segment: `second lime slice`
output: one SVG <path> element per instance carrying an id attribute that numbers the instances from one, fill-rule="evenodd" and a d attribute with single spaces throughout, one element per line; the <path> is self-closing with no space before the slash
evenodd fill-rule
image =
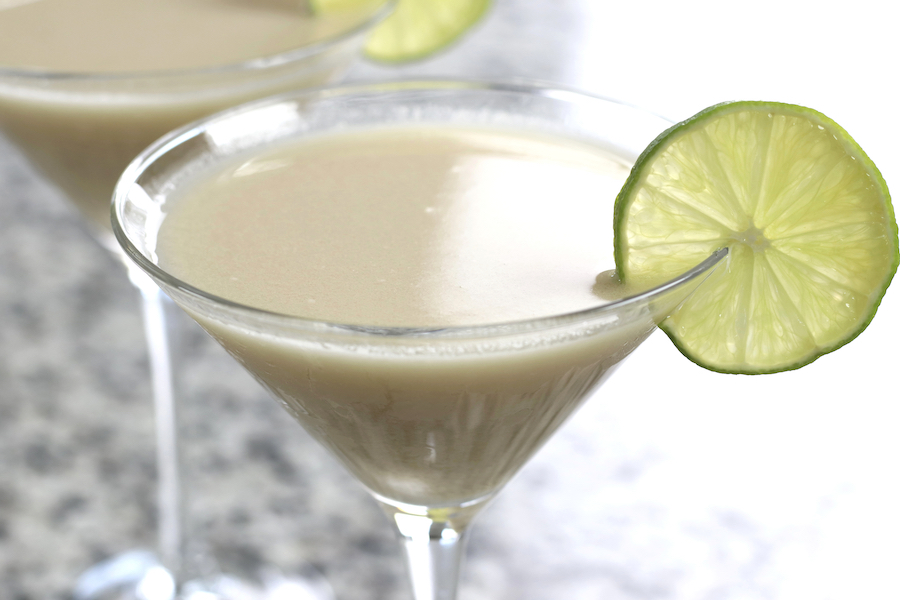
<path id="1" fill-rule="evenodd" d="M 373 59 L 386 62 L 395 62 L 411 60 L 424 57 L 449 44 L 466 31 L 481 18 L 490 4 L 490 0 L 399 0 L 396 9 L 372 33 L 367 41 L 365 48 L 366 55 Z"/>

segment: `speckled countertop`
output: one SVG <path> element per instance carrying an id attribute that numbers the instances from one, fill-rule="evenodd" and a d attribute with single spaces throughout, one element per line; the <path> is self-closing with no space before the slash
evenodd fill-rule
<path id="1" fill-rule="evenodd" d="M 461 598 L 505 600 L 721 600 L 890 598 L 900 595 L 895 577 L 900 531 L 898 476 L 900 453 L 896 339 L 900 331 L 900 293 L 892 289 L 871 327 L 852 345 L 797 372 L 758 378 L 715 375 L 688 364 L 661 335 L 655 335 L 542 451 L 479 519 L 472 533 Z M 96 561 L 122 551 L 155 545 L 155 472 L 152 411 L 137 297 L 113 259 L 86 236 L 73 210 L 0 139 L 0 600 L 67 599 L 78 574 Z M 894 94 L 888 73 L 898 55 L 897 41 L 877 1 L 865 0 L 850 14 L 808 13 L 801 2 L 756 2 L 752 9 L 702 2 L 608 5 L 594 0 L 497 0 L 485 23 L 449 52 L 427 62 L 400 69 L 357 64 L 350 79 L 423 75 L 536 78 L 568 84 L 632 102 L 678 119 L 723 99 L 773 99 L 813 105 L 844 125 L 879 165 L 889 185 L 900 180 Z M 380 600 L 409 598 L 401 559 L 386 519 L 354 481 L 216 347 L 185 320 L 179 320 L 178 371 L 195 534 L 227 569 L 240 570 L 271 563 L 289 573 L 310 562 L 327 576 L 340 600 Z"/>

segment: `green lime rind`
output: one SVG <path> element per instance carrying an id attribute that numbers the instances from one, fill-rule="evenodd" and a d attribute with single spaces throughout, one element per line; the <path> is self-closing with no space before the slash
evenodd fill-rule
<path id="1" fill-rule="evenodd" d="M 660 325 L 682 353 L 700 366 L 723 373 L 766 374 L 799 368 L 855 339 L 870 323 L 900 263 L 897 224 L 886 183 L 875 165 L 843 128 L 819 112 L 799 106 L 769 102 L 732 102 L 713 106 L 663 132 L 641 154 L 614 204 L 615 263 L 623 282 L 647 287 L 670 279 L 727 245 L 730 257 L 690 299 Z"/>
<path id="2" fill-rule="evenodd" d="M 375 61 L 387 63 L 407 62 L 422 59 L 450 45 L 482 18 L 491 4 L 490 0 L 399 0 L 396 8 L 370 35 L 365 46 L 365 55 Z"/>

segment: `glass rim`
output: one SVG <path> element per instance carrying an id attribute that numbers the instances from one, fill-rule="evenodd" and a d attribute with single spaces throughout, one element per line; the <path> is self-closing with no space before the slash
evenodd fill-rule
<path id="1" fill-rule="evenodd" d="M 197 67 L 166 69 L 155 69 L 143 71 L 119 71 L 101 72 L 79 71 L 64 71 L 36 68 L 0 66 L 0 84 L 4 78 L 25 80 L 35 82 L 48 82 L 71 83 L 147 81 L 164 78 L 177 78 L 198 76 L 223 75 L 244 71 L 253 71 L 282 66 L 318 55 L 372 28 L 392 12 L 400 0 L 382 0 L 382 4 L 362 21 L 351 28 L 338 32 L 324 39 L 309 43 L 283 52 L 225 64 Z"/>
<path id="2" fill-rule="evenodd" d="M 468 339 L 506 336 L 573 325 L 586 321 L 593 321 L 629 308 L 646 303 L 707 273 L 728 255 L 728 247 L 717 249 L 695 266 L 665 282 L 633 295 L 578 311 L 519 320 L 478 324 L 429 327 L 372 326 L 324 321 L 276 312 L 239 303 L 202 290 L 164 270 L 137 248 L 124 229 L 119 214 L 129 197 L 129 192 L 141 176 L 156 160 L 190 140 L 203 135 L 211 124 L 235 116 L 287 102 L 366 94 L 411 91 L 462 91 L 507 92 L 559 98 L 573 97 L 632 110 L 661 119 L 658 115 L 611 98 L 585 93 L 569 88 L 534 82 L 513 82 L 469 80 L 417 79 L 323 87 L 294 91 L 240 105 L 201 119 L 173 131 L 147 148 L 130 163 L 116 185 L 111 206 L 111 218 L 113 232 L 123 251 L 141 269 L 165 287 L 259 323 L 295 331 L 321 334 L 325 333 L 397 340 L 448 339 Z"/>

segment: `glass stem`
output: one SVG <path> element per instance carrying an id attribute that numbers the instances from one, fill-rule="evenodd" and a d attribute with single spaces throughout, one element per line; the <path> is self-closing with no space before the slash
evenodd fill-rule
<path id="1" fill-rule="evenodd" d="M 466 507 L 432 509 L 388 502 L 378 498 L 383 508 L 393 522 L 402 542 L 406 557 L 412 586 L 414 600 L 456 600 L 459 581 L 467 537 L 466 533 L 471 520 L 483 504 L 479 502 Z"/>
<path id="2" fill-rule="evenodd" d="M 149 277 L 134 267 L 128 266 L 129 277 L 141 294 L 143 321 L 149 356 L 156 425 L 156 442 L 158 481 L 158 550 L 161 563 L 177 578 L 181 570 L 183 559 L 183 509 L 177 427 L 177 418 L 173 387 L 173 377 L 163 293 Z"/>
<path id="3" fill-rule="evenodd" d="M 431 520 L 426 517 L 415 517 L 420 523 L 406 522 L 404 529 L 400 531 L 406 556 L 415 600 L 456 600 L 459 579 L 466 538 L 465 531 L 456 531 L 447 524 Z"/>

